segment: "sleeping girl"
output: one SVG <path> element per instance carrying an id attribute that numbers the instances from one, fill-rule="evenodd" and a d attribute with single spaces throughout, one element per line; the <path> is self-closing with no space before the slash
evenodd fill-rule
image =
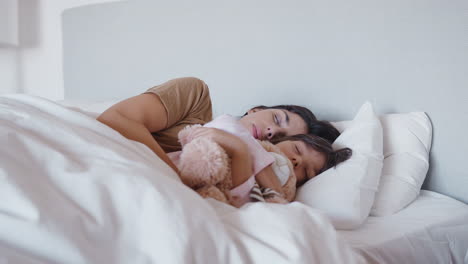
<path id="1" fill-rule="evenodd" d="M 228 185 L 219 188 L 226 190 L 229 203 L 238 207 L 252 200 L 269 201 L 284 203 L 294 200 L 296 185 L 299 186 L 324 170 L 345 160 L 352 154 L 349 148 L 333 151 L 330 143 L 325 139 L 311 135 L 298 135 L 286 137 L 275 140 L 276 146 L 266 141 L 261 142 L 255 139 L 242 122 L 230 115 L 223 115 L 206 124 L 202 127 L 191 127 L 182 131 L 179 135 L 181 142 L 184 147 L 182 151 L 167 154 L 180 169 L 182 181 L 199 192 L 203 196 L 209 196 L 225 202 L 224 196 L 211 189 L 212 195 L 208 195 L 206 188 L 200 188 L 200 183 L 207 182 Z M 249 178 L 241 184 L 231 189 L 231 181 L 235 182 L 239 174 L 233 174 L 228 183 L 220 176 L 218 171 L 226 168 L 216 168 L 220 166 L 231 167 L 241 165 L 244 159 L 250 161 L 252 168 Z M 221 130 L 237 137 L 241 140 L 232 145 L 221 142 L 209 133 L 214 129 Z M 219 155 L 216 151 L 218 146 L 212 142 L 217 142 L 229 155 L 231 164 L 219 160 Z M 236 146 L 243 151 L 243 155 L 236 155 L 232 146 Z M 210 138 L 211 143 L 200 139 Z M 190 141 L 192 145 L 187 145 Z"/>
<path id="2" fill-rule="evenodd" d="M 291 162 L 296 180 L 296 187 L 300 187 L 306 182 L 328 169 L 335 166 L 344 161 L 350 158 L 352 154 L 352 150 L 348 148 L 342 148 L 337 150 L 333 150 L 331 143 L 323 138 L 310 134 L 298 134 L 300 135 L 288 136 L 272 141 L 279 149 Z M 272 192 L 268 186 L 262 186 L 258 185 L 250 194 L 250 201 L 263 201 L 272 195 L 278 195 L 274 191 Z M 294 193 L 290 199 L 287 194 L 282 194 L 290 201 L 295 198 L 295 188 Z"/>

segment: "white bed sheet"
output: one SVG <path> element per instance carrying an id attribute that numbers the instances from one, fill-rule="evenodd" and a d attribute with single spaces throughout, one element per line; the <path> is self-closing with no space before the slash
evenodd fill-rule
<path id="1" fill-rule="evenodd" d="M 181 182 L 175 173 L 147 147 L 142 144 L 126 139 L 116 131 L 88 116 L 43 99 L 24 95 L 0 96 L 0 263 L 229 263 L 362 263 L 362 258 L 337 236 L 336 231 L 326 217 L 316 210 L 299 203 L 284 205 L 257 203 L 247 205 L 238 210 L 228 210 L 220 206 L 212 206 Z"/>
<path id="2" fill-rule="evenodd" d="M 417 200 L 395 215 L 384 217 L 369 217 L 367 222 L 357 230 L 349 231 L 338 231 L 341 236 L 370 263 L 468 263 L 468 205 L 441 194 L 429 191 L 422 190 Z"/>
<path id="3" fill-rule="evenodd" d="M 99 101 L 88 101 L 66 100 L 62 100 L 56 101 L 56 103 L 73 110 L 81 112 L 87 115 L 92 117 L 96 117 L 110 107 L 115 104 L 125 99 L 126 98 L 121 98 L 123 99 L 118 99 Z"/>

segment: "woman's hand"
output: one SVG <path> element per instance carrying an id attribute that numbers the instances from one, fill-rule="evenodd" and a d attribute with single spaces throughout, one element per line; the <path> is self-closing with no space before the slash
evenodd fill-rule
<path id="1" fill-rule="evenodd" d="M 234 135 L 219 129 L 211 128 L 199 127 L 194 130 L 192 134 L 193 138 L 202 137 L 207 137 L 211 139 L 222 147 L 231 158 L 231 173 L 233 188 L 237 187 L 249 179 L 253 174 L 253 164 L 251 154 L 249 153 L 247 144 L 238 137 Z"/>

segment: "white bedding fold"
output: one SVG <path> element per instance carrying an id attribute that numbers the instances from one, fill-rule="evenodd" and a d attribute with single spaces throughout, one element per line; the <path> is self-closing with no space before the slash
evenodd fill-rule
<path id="1" fill-rule="evenodd" d="M 144 145 L 126 139 L 117 132 L 88 116 L 43 99 L 24 95 L 0 96 L 0 262 L 23 263 L 314 263 L 352 263 L 360 261 L 353 251 L 341 241 L 327 219 L 317 212 L 298 203 L 288 205 L 258 204 L 248 205 L 239 210 L 213 201 L 207 202 L 181 183 L 176 174 Z"/>

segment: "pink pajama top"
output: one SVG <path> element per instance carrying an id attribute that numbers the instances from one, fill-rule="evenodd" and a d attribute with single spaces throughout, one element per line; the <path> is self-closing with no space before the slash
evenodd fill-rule
<path id="1" fill-rule="evenodd" d="M 242 139 L 247 145 L 253 160 L 253 175 L 246 181 L 242 184 L 231 190 L 232 202 L 236 207 L 240 207 L 251 200 L 249 194 L 255 183 L 255 175 L 266 167 L 274 162 L 275 158 L 264 149 L 244 126 L 239 122 L 238 118 L 228 115 L 221 115 L 210 122 L 205 124 L 204 127 L 208 127 L 220 129 L 235 135 Z M 180 155 L 180 151 L 177 152 L 169 153 L 169 157 L 173 160 L 175 164 L 179 164 L 177 161 Z"/>

